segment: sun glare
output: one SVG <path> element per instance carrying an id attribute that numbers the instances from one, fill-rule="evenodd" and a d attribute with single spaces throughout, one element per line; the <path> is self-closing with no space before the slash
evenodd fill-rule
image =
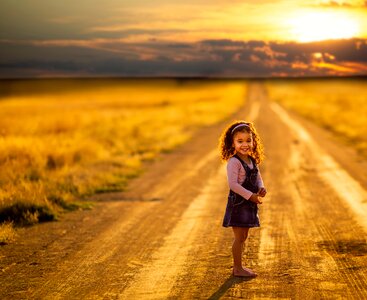
<path id="1" fill-rule="evenodd" d="M 336 39 L 351 38 L 357 36 L 359 32 L 359 28 L 357 23 L 345 14 L 341 14 L 321 12 L 309 12 L 300 14 L 289 22 L 294 39 L 300 42 L 308 42 L 332 39 Z"/>

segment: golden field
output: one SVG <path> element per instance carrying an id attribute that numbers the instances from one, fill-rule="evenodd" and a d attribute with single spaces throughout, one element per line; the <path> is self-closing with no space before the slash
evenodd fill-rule
<path id="1" fill-rule="evenodd" d="M 367 80 L 363 79 L 309 79 L 305 80 L 270 80 L 266 82 L 266 85 L 270 99 L 277 101 L 287 108 L 300 114 L 308 118 L 323 127 L 331 131 L 341 138 L 345 142 L 354 147 L 364 156 L 367 158 Z"/>
<path id="2" fill-rule="evenodd" d="M 156 80 L 32 80 L 30 81 L 5 81 L 0 84 L 0 222 L 10 219 L 22 225 L 55 218 L 60 209 L 72 209 L 81 205 L 79 200 L 95 193 L 122 190 L 129 178 L 137 175 L 142 170 L 142 162 L 153 159 L 158 153 L 168 151 L 188 140 L 197 127 L 213 124 L 224 119 L 244 104 L 247 84 L 239 81 L 190 81 Z"/>

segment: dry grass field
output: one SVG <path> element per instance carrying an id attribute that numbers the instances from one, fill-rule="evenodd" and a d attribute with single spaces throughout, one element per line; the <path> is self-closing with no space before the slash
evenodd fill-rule
<path id="1" fill-rule="evenodd" d="M 137 175 L 142 170 L 142 162 L 153 159 L 158 153 L 169 151 L 178 145 L 188 140 L 196 128 L 212 124 L 221 120 L 238 109 L 244 102 L 247 84 L 243 82 L 218 81 L 132 80 L 92 80 L 82 81 L 53 80 L 2 82 L 0 87 L 0 222 L 9 221 L 23 225 L 56 219 L 58 214 L 64 210 L 89 205 L 85 200 L 89 194 L 123 190 L 129 178 Z M 9 226 L 3 226 L 3 230 L 9 231 Z"/>
<path id="2" fill-rule="evenodd" d="M 269 94 L 269 98 L 279 102 L 287 108 L 296 112 L 310 119 L 319 125 L 333 132 L 337 135 L 346 143 L 353 146 L 363 155 L 367 158 L 367 81 L 364 79 L 329 79 L 319 80 L 311 79 L 309 80 L 297 80 L 267 81 L 266 85 Z"/>

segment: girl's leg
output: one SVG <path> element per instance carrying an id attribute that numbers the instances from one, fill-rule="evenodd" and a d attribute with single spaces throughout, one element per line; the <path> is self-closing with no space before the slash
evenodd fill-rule
<path id="1" fill-rule="evenodd" d="M 249 228 L 239 227 L 232 227 L 234 234 L 234 239 L 232 247 L 232 251 L 234 262 L 233 270 L 233 274 L 237 276 L 250 276 L 252 277 L 257 275 L 251 270 L 247 268 L 244 269 L 242 266 L 242 254 L 245 240 L 247 239 Z"/>
<path id="2" fill-rule="evenodd" d="M 243 244 L 245 240 L 245 236 L 246 228 L 238 227 L 232 227 L 234 235 L 234 239 L 232 247 L 232 251 L 234 262 L 234 270 L 238 271 L 242 269 L 242 258 Z"/>

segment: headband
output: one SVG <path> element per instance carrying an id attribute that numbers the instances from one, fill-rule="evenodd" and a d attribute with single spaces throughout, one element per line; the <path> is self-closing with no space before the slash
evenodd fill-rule
<path id="1" fill-rule="evenodd" d="M 249 124 L 247 123 L 242 123 L 236 126 L 232 129 L 231 134 L 233 134 L 235 130 L 236 130 L 242 127 L 246 127 L 250 128 Z"/>

